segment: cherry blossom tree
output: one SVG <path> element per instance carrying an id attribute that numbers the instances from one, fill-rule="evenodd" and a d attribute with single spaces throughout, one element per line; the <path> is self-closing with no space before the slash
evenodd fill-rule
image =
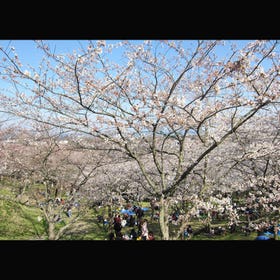
<path id="1" fill-rule="evenodd" d="M 261 115 L 252 122 L 245 125 L 236 135 L 235 143 L 239 146 L 235 148 L 235 156 L 232 151 L 228 151 L 233 154 L 227 159 L 231 169 L 226 172 L 233 178 L 233 174 L 237 178 L 232 185 L 237 189 L 240 195 L 245 199 L 245 203 L 239 206 L 244 213 L 246 208 L 250 208 L 254 215 L 247 215 L 248 222 L 252 222 L 257 230 L 260 226 L 257 224 L 262 224 L 264 221 L 278 225 L 279 221 L 279 135 L 279 109 L 274 106 L 269 108 Z"/>
<path id="2" fill-rule="evenodd" d="M 208 157 L 219 147 L 223 146 L 227 139 L 246 123 L 267 107 L 277 103 L 279 96 L 279 55 L 277 41 L 251 41 L 243 47 L 232 45 L 223 56 L 218 54 L 218 50 L 225 47 L 223 41 L 150 41 L 121 41 L 117 42 L 91 41 L 85 47 L 67 54 L 57 54 L 47 42 L 38 41 L 37 45 L 44 55 L 38 68 L 22 64 L 14 48 L 5 49 L 1 47 L 2 59 L 0 76 L 9 86 L 1 97 L 0 107 L 3 112 L 27 119 L 103 139 L 110 149 L 123 153 L 136 162 L 141 173 L 145 180 L 145 186 L 153 196 L 160 201 L 160 226 L 163 239 L 169 239 L 169 202 L 179 188 L 186 185 L 188 179 L 199 166 L 202 171 L 202 165 L 207 168 Z M 201 175 L 206 186 L 207 180 L 205 175 Z M 121 53 L 118 59 L 114 56 Z"/>
<path id="3" fill-rule="evenodd" d="M 88 232 L 90 225 L 82 220 L 89 212 L 93 199 L 88 194 L 88 190 L 94 188 L 91 184 L 92 177 L 96 175 L 96 170 L 105 163 L 104 158 L 104 154 L 100 155 L 96 150 L 86 150 L 81 149 L 78 138 L 73 135 L 63 136 L 63 132 L 41 123 L 34 123 L 35 129 L 28 131 L 25 129 L 20 130 L 18 126 L 16 131 L 13 135 L 13 139 L 3 140 L 2 144 L 4 148 L 2 160 L 7 166 L 1 172 L 8 178 L 15 178 L 11 191 L 16 195 L 8 198 L 33 207 L 40 208 L 42 214 L 38 218 L 38 222 L 45 224 L 47 238 L 51 240 L 57 240 L 70 234 L 74 234 L 83 230 Z M 7 131 L 4 135 L 8 136 Z"/>

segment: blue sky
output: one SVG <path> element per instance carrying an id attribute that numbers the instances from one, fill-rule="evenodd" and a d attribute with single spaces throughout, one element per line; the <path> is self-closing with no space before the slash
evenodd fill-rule
<path id="1" fill-rule="evenodd" d="M 9 50 L 9 48 L 14 47 L 19 58 L 23 65 L 23 69 L 25 68 L 24 66 L 31 65 L 36 69 L 41 59 L 43 53 L 40 49 L 36 48 L 36 43 L 32 40 L 0 40 L 0 47 Z M 53 52 L 55 48 L 56 54 L 64 54 L 71 53 L 75 50 L 78 50 L 88 45 L 88 40 L 63 40 L 44 40 L 50 47 Z M 226 56 L 227 53 L 229 53 L 229 47 L 231 43 L 235 43 L 241 47 L 248 43 L 248 40 L 225 40 L 225 46 L 217 46 L 215 50 L 217 55 L 221 57 Z M 110 58 L 111 59 L 118 63 L 121 63 L 121 48 L 119 49 L 115 49 Z M 11 85 L 7 85 L 6 81 L 0 80 L 0 89 L 4 89 L 10 88 Z M 186 45 L 192 44 L 192 45 L 196 46 L 196 40 L 185 40 Z M 107 44 L 119 42 L 121 40 L 107 40 Z M 137 43 L 142 40 L 131 40 Z M 0 56 L 0 62 L 1 60 L 1 54 Z M 155 42 L 158 40 L 154 40 Z"/>
<path id="2" fill-rule="evenodd" d="M 4 49 L 8 49 L 14 46 L 19 58 L 23 65 L 30 65 L 37 68 L 39 62 L 41 61 L 42 51 L 36 48 L 36 43 L 32 40 L 0 40 L 0 46 Z M 45 40 L 50 46 L 52 51 L 55 48 L 57 54 L 62 54 L 71 53 L 75 50 L 78 50 L 82 48 L 82 46 L 86 47 L 88 44 L 88 40 L 68 40 Z M 242 47 L 247 44 L 251 40 L 225 40 L 225 46 L 219 46 L 215 49 L 217 56 L 223 57 L 230 52 L 229 47 L 231 43 L 235 43 L 239 46 Z M 120 49 L 115 49 L 111 57 L 115 62 L 121 62 L 121 58 L 120 56 L 121 52 Z M 0 89 L 6 88 L 4 81 L 0 81 Z M 185 40 L 186 44 L 194 43 L 197 40 Z M 115 43 L 121 40 L 107 40 L 107 43 Z M 133 40 L 131 41 L 139 42 L 139 40 Z M 1 54 L 0 57 L 1 60 Z"/>
<path id="3" fill-rule="evenodd" d="M 0 40 L 0 46 L 4 48 L 4 49 L 9 46 L 10 47 L 15 47 L 17 53 L 20 59 L 24 64 L 27 63 L 31 65 L 36 65 L 40 59 L 42 53 L 40 50 L 36 49 L 36 43 L 32 40 Z M 83 43 L 88 42 L 85 40 L 52 40 L 48 40 L 46 41 L 52 45 L 52 46 L 56 46 L 56 49 L 58 53 L 63 52 L 67 53 L 71 52 L 75 49 L 76 49 L 80 48 Z"/>
<path id="4" fill-rule="evenodd" d="M 4 49 L 12 47 L 15 47 L 17 53 L 21 62 L 25 65 L 29 65 L 28 64 L 37 68 L 38 64 L 41 60 L 42 51 L 36 48 L 36 43 L 32 40 L 0 40 L 0 46 Z M 50 46 L 53 51 L 55 46 L 56 50 L 56 54 L 62 54 L 71 53 L 75 50 L 81 49 L 82 45 L 87 46 L 88 44 L 88 40 L 45 40 Z M 230 53 L 229 47 L 232 43 L 236 43 L 240 48 L 247 44 L 250 40 L 225 40 L 225 46 L 218 46 L 216 50 L 216 54 L 221 57 L 226 56 L 226 54 Z M 6 90 L 12 86 L 1 80 L 0 81 L 0 90 L 3 90 L 3 93 L 7 94 L 8 90 Z M 116 50 L 111 58 L 112 58 L 116 61 L 120 61 L 120 51 Z M 186 40 L 186 44 L 193 43 L 193 40 Z M 108 40 L 109 44 L 110 43 L 118 42 L 115 40 Z M 137 42 L 140 40 L 133 40 Z M 1 60 L 1 54 L 0 57 Z"/>
<path id="5" fill-rule="evenodd" d="M 0 40 L 0 46 L 4 48 L 11 47 L 11 46 L 15 47 L 17 53 L 23 64 L 27 63 L 35 66 L 40 59 L 41 52 L 35 48 L 35 44 L 33 40 Z M 53 48 L 55 45 L 57 53 L 71 53 L 75 49 L 80 49 L 82 45 L 87 45 L 88 40 L 46 40 Z M 227 47 L 230 43 L 234 42 L 238 43 L 238 45 L 242 46 L 248 42 L 248 40 L 241 40 L 237 41 L 231 40 L 226 40 L 226 45 L 223 47 L 218 47 L 219 55 L 224 55 L 227 51 Z M 186 42 L 190 42 L 192 40 L 186 40 Z M 111 42 L 117 42 L 112 40 L 111 40 Z"/>

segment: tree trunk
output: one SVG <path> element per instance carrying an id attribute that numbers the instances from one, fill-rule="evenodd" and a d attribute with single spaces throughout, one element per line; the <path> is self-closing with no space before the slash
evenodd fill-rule
<path id="1" fill-rule="evenodd" d="M 19 188 L 19 194 L 17 196 L 18 201 L 19 201 L 24 204 L 28 202 L 28 196 L 25 195 L 27 188 L 28 184 L 26 182 L 22 182 L 22 183 Z"/>
<path id="2" fill-rule="evenodd" d="M 162 239 L 165 240 L 169 240 L 169 223 L 168 202 L 165 198 L 162 197 L 160 200 L 160 215 L 159 220 L 161 233 L 162 235 Z"/>
<path id="3" fill-rule="evenodd" d="M 278 226 L 278 222 L 275 222 L 274 227 L 274 239 L 277 240 L 278 240 L 278 233 L 279 227 Z"/>
<path id="4" fill-rule="evenodd" d="M 155 202 L 154 201 L 150 201 L 151 212 L 150 221 L 152 222 L 154 218 L 155 208 Z"/>
<path id="5" fill-rule="evenodd" d="M 207 211 L 206 225 L 206 229 L 208 233 L 210 233 L 212 225 L 212 219 L 210 211 Z"/>
<path id="6" fill-rule="evenodd" d="M 51 222 L 48 224 L 48 239 L 51 240 L 56 240 L 55 228 L 55 224 Z"/>

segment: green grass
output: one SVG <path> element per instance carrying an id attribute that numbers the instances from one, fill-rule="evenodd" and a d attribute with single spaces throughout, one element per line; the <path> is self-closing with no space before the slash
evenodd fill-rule
<path id="1" fill-rule="evenodd" d="M 14 197 L 17 186 L 13 186 L 2 181 L 0 184 L 0 240 L 28 240 L 47 239 L 45 228 L 44 220 L 39 221 L 38 217 L 43 215 L 40 209 L 36 207 L 27 206 L 11 200 L 7 200 L 7 197 Z M 61 238 L 63 240 L 108 240 L 109 230 L 103 227 L 103 225 L 97 222 L 97 215 L 109 216 L 108 215 L 107 209 L 101 208 L 90 209 L 90 211 L 82 219 L 81 227 L 72 233 L 70 232 Z M 249 235 L 246 235 L 242 232 L 230 233 L 228 232 L 223 235 L 216 235 L 212 236 L 206 233 L 194 234 L 191 240 L 254 240 L 257 235 L 258 234 L 254 232 Z M 144 216 L 148 221 L 148 228 L 154 232 L 156 240 L 160 240 L 161 238 L 159 225 L 157 221 L 150 219 L 150 211 L 146 211 Z M 191 221 L 194 232 L 203 227 L 202 220 Z M 68 219 L 65 214 L 61 222 L 57 223 L 57 229 L 63 226 L 67 223 Z M 170 237 L 172 237 L 179 227 L 172 224 L 170 227 Z M 226 228 L 225 221 L 216 221 L 212 226 L 222 226 Z M 125 227 L 121 232 L 129 234 L 132 227 Z M 144 202 L 139 204 L 142 207 L 149 207 L 150 206 L 148 202 Z M 122 209 L 119 208 L 114 208 L 118 211 Z M 137 230 L 137 226 L 135 226 L 136 232 Z"/>
<path id="2" fill-rule="evenodd" d="M 40 213 L 39 209 L 31 208 L 22 205 L 13 201 L 4 200 L 0 200 L 0 240 L 27 240 L 39 238 L 43 234 L 44 230 L 43 226 L 38 222 L 37 218 Z"/>
<path id="3" fill-rule="evenodd" d="M 37 208 L 25 206 L 13 201 L 4 200 L 0 200 L 0 240 L 27 240 L 46 239 L 46 235 L 44 229 L 44 221 L 38 221 L 38 216 L 42 216 L 41 210 Z M 98 214 L 104 214 L 104 209 L 98 209 L 99 212 L 89 211 L 83 219 L 84 227 L 74 233 L 63 236 L 61 240 L 107 240 L 110 231 L 106 228 L 104 228 L 102 223 L 98 223 L 96 218 Z M 251 235 L 246 235 L 242 232 L 237 232 L 232 234 L 228 233 L 221 235 L 216 235 L 212 236 L 206 233 L 195 234 L 190 240 L 254 240 L 257 235 L 254 231 Z M 161 240 L 158 221 L 151 221 L 149 211 L 147 211 L 144 216 L 148 221 L 148 228 L 154 232 L 156 240 Z M 197 221 L 192 224 L 194 231 L 202 227 L 201 221 Z M 128 234 L 133 227 L 124 227 L 122 232 Z M 62 222 L 58 223 L 58 228 L 64 225 L 68 218 L 63 218 Z M 178 227 L 175 225 L 171 225 L 170 230 L 171 234 Z M 136 232 L 138 228 L 135 226 Z"/>
<path id="4" fill-rule="evenodd" d="M 9 196 L 13 194 L 12 189 L 11 191 L 11 187 L 0 184 L 0 196 Z"/>
<path id="5" fill-rule="evenodd" d="M 211 236 L 208 234 L 202 234 L 193 236 L 192 240 L 228 240 L 226 241 L 235 240 L 240 240 L 238 241 L 245 240 L 253 240 L 256 238 L 257 234 L 257 233 L 254 232 L 248 235 L 243 234 L 245 233 L 239 232 L 235 232 L 237 233 L 229 233 L 222 235 L 217 235 Z"/>

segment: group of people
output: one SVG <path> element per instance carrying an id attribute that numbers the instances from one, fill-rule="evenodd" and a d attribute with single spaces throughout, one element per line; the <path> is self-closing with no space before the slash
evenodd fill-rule
<path id="1" fill-rule="evenodd" d="M 131 215 L 124 215 L 122 218 L 120 214 L 116 214 L 113 220 L 113 230 L 110 231 L 109 236 L 109 240 L 155 240 L 155 237 L 153 231 L 149 230 L 148 227 L 148 221 L 144 216 L 144 212 L 143 211 L 139 211 L 137 216 L 136 212 L 137 219 L 135 220 L 132 219 L 135 222 L 131 223 L 131 217 L 134 217 Z M 124 233 L 122 228 L 126 227 L 127 226 L 131 227 L 131 229 L 129 233 Z"/>
<path id="2" fill-rule="evenodd" d="M 184 230 L 183 235 L 185 240 L 186 239 L 191 239 L 191 238 L 193 234 L 193 230 L 191 225 L 188 225 Z"/>

